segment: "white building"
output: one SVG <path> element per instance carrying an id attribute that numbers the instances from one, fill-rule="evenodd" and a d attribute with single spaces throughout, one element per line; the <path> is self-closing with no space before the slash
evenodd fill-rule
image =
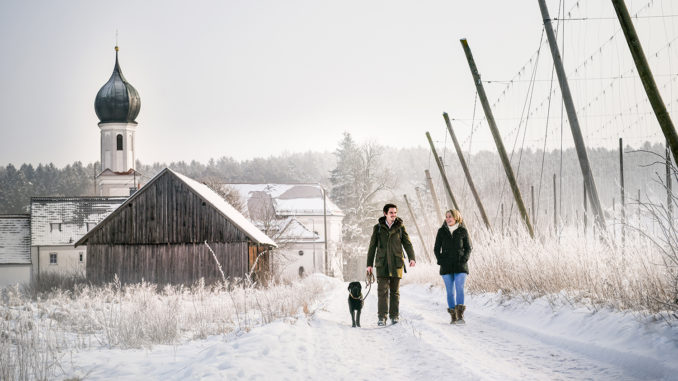
<path id="1" fill-rule="evenodd" d="M 242 199 L 246 203 L 249 218 L 278 243 L 280 256 L 289 260 L 283 267 L 286 274 L 293 275 L 327 271 L 330 275 L 341 277 L 343 260 L 341 248 L 343 212 L 326 195 L 322 186 L 318 184 L 223 184 L 238 191 Z"/>
<path id="2" fill-rule="evenodd" d="M 30 229 L 30 250 L 33 267 L 33 279 L 39 279 L 41 274 L 49 273 L 85 275 L 86 257 L 86 247 L 82 246 L 75 248 L 74 244 L 91 229 L 111 213 L 126 200 L 126 197 L 31 197 Z"/>
<path id="3" fill-rule="evenodd" d="M 264 226 L 261 222 L 257 223 L 259 229 L 266 231 L 267 234 L 275 238 L 278 246 L 272 259 L 272 266 L 280 271 L 281 275 L 288 279 L 294 279 L 297 277 L 302 277 L 312 272 L 321 271 L 324 265 L 324 242 L 320 235 L 305 226 L 294 217 L 289 217 L 281 219 L 276 219 L 270 226 Z"/>
<path id="4" fill-rule="evenodd" d="M 18 283 L 29 283 L 31 280 L 30 229 L 30 215 L 20 214 L 22 215 L 0 215 L 0 288 Z"/>

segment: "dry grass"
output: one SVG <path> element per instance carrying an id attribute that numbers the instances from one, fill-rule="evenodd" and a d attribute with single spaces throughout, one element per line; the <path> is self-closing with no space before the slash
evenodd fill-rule
<path id="1" fill-rule="evenodd" d="M 13 380 L 49 379 L 62 376 L 60 362 L 70 352 L 92 347 L 127 348 L 149 347 L 155 344 L 177 344 L 193 339 L 216 335 L 243 332 L 281 318 L 296 318 L 312 314 L 319 305 L 320 296 L 331 283 L 321 276 L 311 276 L 293 284 L 278 284 L 266 288 L 220 283 L 208 286 L 201 281 L 189 287 L 166 287 L 159 290 L 157 285 L 145 283 L 124 286 L 116 282 L 100 287 L 93 287 L 82 283 L 74 285 L 71 290 L 53 289 L 49 292 L 25 293 L 17 287 L 3 291 L 0 309 L 0 380 Z"/>
<path id="2" fill-rule="evenodd" d="M 514 232 L 510 235 L 476 233 L 473 239 L 473 250 L 469 264 L 470 272 L 466 287 L 471 293 L 478 292 L 500 293 L 508 297 L 522 297 L 528 299 L 546 296 L 554 300 L 563 298 L 569 302 L 587 305 L 594 309 L 602 307 L 653 314 L 662 314 L 670 318 L 677 310 L 676 301 L 675 274 L 671 267 L 667 267 L 664 253 L 649 239 L 630 234 L 624 249 L 591 237 L 585 239 L 573 231 L 562 235 L 560 239 L 550 237 L 534 240 L 522 232 Z M 419 270 L 405 278 L 405 282 L 432 283 L 443 286 L 436 264 L 421 264 Z"/>

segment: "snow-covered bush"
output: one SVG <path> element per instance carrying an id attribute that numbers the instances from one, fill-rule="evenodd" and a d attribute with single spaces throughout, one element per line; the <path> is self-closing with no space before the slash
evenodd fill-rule
<path id="1" fill-rule="evenodd" d="M 579 236 L 576 231 L 565 231 L 561 237 L 545 237 L 533 240 L 523 230 L 504 235 L 472 230 L 473 251 L 469 262 L 470 274 L 465 288 L 471 293 L 486 292 L 499 292 L 508 297 L 536 298 L 544 296 L 562 298 L 596 308 L 605 307 L 649 313 L 660 313 L 676 311 L 675 305 L 669 305 L 675 298 L 675 267 L 666 266 L 664 255 L 651 240 L 637 234 L 629 234 L 624 247 L 594 238 Z M 419 264 L 405 276 L 404 282 L 430 283 L 442 286 L 437 265 Z"/>
<path id="2" fill-rule="evenodd" d="M 315 274 L 295 283 L 272 285 L 266 288 L 244 282 L 222 283 L 206 286 L 203 280 L 189 287 L 169 286 L 159 289 L 157 285 L 147 283 L 121 285 L 118 281 L 98 288 L 81 283 L 70 290 L 55 289 L 32 297 L 16 288 L 3 290 L 0 308 L 0 380 L 50 379 L 58 375 L 60 363 L 66 359 L 69 352 L 92 347 L 117 348 L 130 348 L 147 347 L 156 344 L 175 344 L 212 335 L 237 334 L 281 318 L 297 319 L 312 315 L 319 306 L 320 296 L 334 280 Z"/>

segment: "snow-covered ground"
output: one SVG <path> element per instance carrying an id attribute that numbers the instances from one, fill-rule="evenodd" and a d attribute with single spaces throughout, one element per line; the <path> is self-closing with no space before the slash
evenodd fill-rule
<path id="1" fill-rule="evenodd" d="M 450 326 L 443 290 L 438 287 L 414 284 L 401 287 L 401 323 L 383 328 L 376 327 L 376 286 L 370 293 L 363 308 L 362 328 L 352 328 L 348 311 L 346 283 L 327 278 L 334 285 L 311 318 L 302 314 L 296 319 L 279 320 L 244 333 L 227 336 L 215 336 L 178 346 L 158 346 L 139 350 L 103 349 L 73 353 L 62 361 L 66 377 L 76 376 L 94 380 L 108 379 L 125 380 L 185 380 L 190 379 L 241 380 L 372 380 L 383 377 L 390 380 L 522 380 L 587 379 L 598 380 L 655 379 L 678 380 L 678 327 L 672 327 L 663 322 L 610 311 L 596 311 L 570 306 L 552 307 L 544 298 L 528 303 L 519 299 L 507 300 L 495 294 L 467 296 L 466 326 Z"/>

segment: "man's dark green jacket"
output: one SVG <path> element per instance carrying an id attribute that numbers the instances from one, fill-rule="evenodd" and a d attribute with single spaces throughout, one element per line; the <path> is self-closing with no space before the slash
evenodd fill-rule
<path id="1" fill-rule="evenodd" d="M 414 250 L 401 218 L 397 217 L 390 228 L 386 223 L 386 216 L 380 218 L 378 223 L 374 227 L 369 246 L 367 258 L 367 266 L 372 266 L 376 267 L 376 273 L 377 277 L 395 277 L 402 278 L 403 266 L 404 266 L 403 247 L 407 253 L 409 260 L 415 260 Z"/>

